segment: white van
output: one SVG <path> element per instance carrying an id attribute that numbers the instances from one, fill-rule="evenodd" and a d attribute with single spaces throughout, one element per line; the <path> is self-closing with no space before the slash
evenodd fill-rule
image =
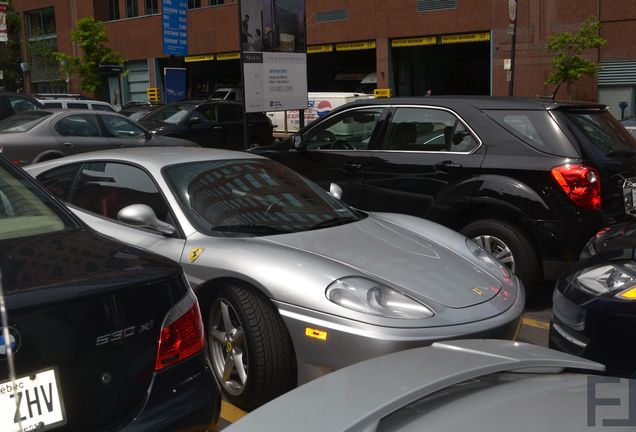
<path id="1" fill-rule="evenodd" d="M 112 112 L 116 111 L 113 106 L 106 102 L 93 100 L 84 99 L 80 100 L 76 99 L 38 99 L 45 109 L 48 108 L 75 109 L 81 109 L 105 111 Z"/>
<path id="2" fill-rule="evenodd" d="M 306 125 L 319 118 L 324 116 L 337 107 L 356 100 L 369 99 L 373 98 L 373 95 L 358 93 L 336 92 L 308 92 L 308 108 L 304 110 L 304 124 Z M 290 110 L 292 111 L 268 112 L 266 113 L 274 126 L 274 134 L 275 138 L 284 139 L 286 136 L 299 130 L 299 110 Z"/>

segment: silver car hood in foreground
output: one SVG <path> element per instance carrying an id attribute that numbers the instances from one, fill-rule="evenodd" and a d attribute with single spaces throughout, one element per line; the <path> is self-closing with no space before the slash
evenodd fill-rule
<path id="1" fill-rule="evenodd" d="M 426 427 L 400 424 L 388 430 L 467 431 L 565 431 L 586 430 L 586 377 L 582 375 L 541 375 L 557 374 L 565 368 L 601 371 L 605 368 L 600 364 L 542 347 L 518 342 L 498 340 L 464 340 L 432 344 L 432 346 L 399 352 L 371 359 L 334 372 L 304 385 L 276 399 L 252 412 L 224 430 L 228 432 L 251 432 L 259 430 L 274 430 L 278 432 L 368 432 L 377 430 L 379 422 L 387 416 L 416 401 L 460 383 L 488 375 L 507 371 L 526 372 L 529 381 L 548 377 L 541 386 L 533 385 L 527 388 L 524 379 L 514 385 L 514 391 L 502 391 L 500 387 L 492 389 L 485 387 L 464 397 L 446 398 L 431 401 L 420 416 L 427 416 Z M 565 404 L 546 403 L 543 398 L 552 391 L 564 399 Z M 574 399 L 567 394 L 573 387 L 577 392 Z M 524 405 L 520 411 L 517 405 L 507 410 L 509 403 Z M 463 400 L 470 399 L 469 408 Z M 519 421 L 515 422 L 515 414 L 519 414 Z"/>
<path id="2" fill-rule="evenodd" d="M 262 241 L 277 244 L 337 261 L 367 275 L 374 279 L 399 288 L 414 297 L 425 302 L 431 300 L 447 307 L 460 308 L 471 306 L 487 301 L 496 295 L 501 288 L 501 282 L 493 276 L 479 269 L 477 260 L 470 256 L 457 254 L 455 250 L 467 250 L 463 236 L 457 241 L 458 234 L 438 225 L 421 219 L 417 221 L 420 230 L 431 230 L 425 234 L 403 227 L 406 219 L 403 215 L 384 214 L 372 215 L 362 220 L 340 226 L 286 235 L 263 237 Z M 459 244 L 452 251 L 447 245 L 454 240 Z M 436 242 L 435 236 L 443 236 L 443 245 Z M 478 288 L 482 294 L 477 294 L 472 288 Z"/>

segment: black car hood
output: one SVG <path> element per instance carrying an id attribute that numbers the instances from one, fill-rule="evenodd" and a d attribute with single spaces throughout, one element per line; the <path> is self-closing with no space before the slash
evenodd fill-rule
<path id="1" fill-rule="evenodd" d="M 29 237 L 0 241 L 0 264 L 4 293 L 9 294 L 47 288 L 47 296 L 68 295 L 73 294 L 78 295 L 85 291 L 108 289 L 116 286 L 138 282 L 146 282 L 172 275 L 177 275 L 180 271 L 176 263 L 136 248 L 113 241 L 99 235 L 88 229 L 79 229 Z"/>

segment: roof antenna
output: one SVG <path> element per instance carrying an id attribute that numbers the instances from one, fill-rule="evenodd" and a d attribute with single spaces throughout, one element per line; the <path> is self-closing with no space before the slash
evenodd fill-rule
<path id="1" fill-rule="evenodd" d="M 560 87 L 562 83 L 563 82 L 559 82 L 559 83 L 550 97 L 550 100 L 551 98 L 554 102 L 557 93 L 560 88 Z"/>

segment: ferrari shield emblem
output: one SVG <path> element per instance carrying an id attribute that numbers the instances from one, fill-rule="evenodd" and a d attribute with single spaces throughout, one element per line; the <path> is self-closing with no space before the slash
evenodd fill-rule
<path id="1" fill-rule="evenodd" d="M 189 252 L 188 256 L 188 260 L 191 264 L 192 263 L 198 259 L 202 254 L 204 250 L 204 249 L 200 247 L 198 248 L 194 248 Z"/>

